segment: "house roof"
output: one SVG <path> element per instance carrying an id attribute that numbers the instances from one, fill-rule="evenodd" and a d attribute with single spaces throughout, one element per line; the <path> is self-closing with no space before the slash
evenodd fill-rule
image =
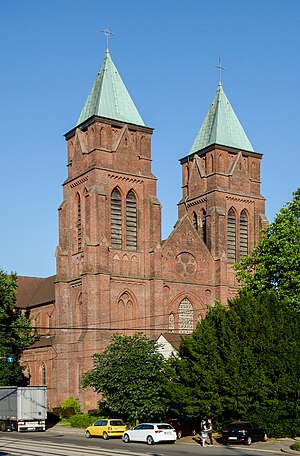
<path id="1" fill-rule="evenodd" d="M 17 279 L 18 286 L 16 296 L 16 306 L 22 308 L 31 308 L 40 305 L 50 303 L 55 301 L 55 293 L 54 286 L 56 275 L 45 278 L 38 278 L 34 277 L 18 276 Z"/>
<path id="2" fill-rule="evenodd" d="M 215 144 L 226 146 L 248 151 L 254 152 L 254 150 L 228 99 L 222 87 L 222 83 L 219 83 L 217 92 L 193 144 L 189 154 L 190 155 L 199 151 L 210 145 Z"/>
<path id="3" fill-rule="evenodd" d="M 181 340 L 184 336 L 183 334 L 175 333 L 161 333 L 161 336 L 165 339 L 177 350 L 179 350 Z"/>
<path id="4" fill-rule="evenodd" d="M 109 51 L 106 51 L 106 56 L 101 67 L 81 113 L 76 126 L 93 116 L 98 116 L 136 125 L 141 126 L 145 126 L 145 125 L 132 100 L 114 64 L 111 58 Z"/>

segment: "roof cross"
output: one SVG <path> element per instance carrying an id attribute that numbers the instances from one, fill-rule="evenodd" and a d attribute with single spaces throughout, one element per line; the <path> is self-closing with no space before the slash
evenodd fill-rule
<path id="1" fill-rule="evenodd" d="M 109 35 L 113 35 L 113 34 L 108 28 L 107 26 L 105 29 L 101 30 L 101 32 L 103 32 L 106 36 L 106 50 L 108 53 L 108 39 Z"/>
<path id="2" fill-rule="evenodd" d="M 219 82 L 222 82 L 222 71 L 226 69 L 221 65 L 221 59 L 219 56 L 219 61 L 217 65 L 216 66 L 216 67 L 219 71 Z"/>

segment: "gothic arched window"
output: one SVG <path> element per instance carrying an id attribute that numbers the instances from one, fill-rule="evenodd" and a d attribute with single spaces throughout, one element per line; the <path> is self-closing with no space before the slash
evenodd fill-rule
<path id="1" fill-rule="evenodd" d="M 248 254 L 248 220 L 247 215 L 245 210 L 244 209 L 241 213 L 240 218 L 240 257 L 249 255 Z"/>
<path id="2" fill-rule="evenodd" d="M 170 333 L 174 333 L 175 329 L 175 318 L 173 313 L 172 312 L 169 316 L 169 331 Z"/>
<path id="3" fill-rule="evenodd" d="M 78 251 L 81 250 L 82 242 L 82 230 L 81 211 L 81 201 L 79 193 L 77 193 L 77 243 Z"/>
<path id="4" fill-rule="evenodd" d="M 189 334 L 193 332 L 193 308 L 188 298 L 184 298 L 180 303 L 178 309 L 178 311 L 179 333 L 184 334 Z"/>
<path id="5" fill-rule="evenodd" d="M 112 191 L 111 197 L 111 243 L 113 248 L 118 249 L 122 249 L 122 204 L 120 190 L 117 188 Z"/>
<path id="6" fill-rule="evenodd" d="M 134 193 L 132 190 L 128 192 L 126 199 L 126 248 L 129 250 L 137 250 L 137 209 L 136 198 Z"/>
<path id="7" fill-rule="evenodd" d="M 227 253 L 228 261 L 233 264 L 236 260 L 236 217 L 235 212 L 232 207 L 228 212 L 227 227 Z"/>
<path id="8" fill-rule="evenodd" d="M 44 362 L 42 363 L 41 372 L 41 381 L 42 385 L 46 385 L 46 367 Z"/>
<path id="9" fill-rule="evenodd" d="M 202 234 L 202 238 L 205 244 L 207 243 L 207 232 L 206 217 L 206 213 L 204 209 L 202 209 L 201 216 L 201 222 Z"/>

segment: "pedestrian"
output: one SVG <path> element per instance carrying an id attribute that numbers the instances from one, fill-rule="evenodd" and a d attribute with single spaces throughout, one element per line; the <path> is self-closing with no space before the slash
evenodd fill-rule
<path id="1" fill-rule="evenodd" d="M 201 423 L 201 432 L 202 446 L 205 447 L 206 445 L 205 446 L 207 435 L 206 421 L 204 420 L 202 420 Z"/>
<path id="2" fill-rule="evenodd" d="M 213 438 L 212 433 L 213 427 L 211 418 L 208 418 L 207 423 L 207 433 L 209 440 L 209 445 L 212 446 L 213 444 Z"/>

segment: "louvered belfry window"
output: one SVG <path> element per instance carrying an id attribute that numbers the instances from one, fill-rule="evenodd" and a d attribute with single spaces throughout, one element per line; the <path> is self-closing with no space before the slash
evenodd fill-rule
<path id="1" fill-rule="evenodd" d="M 81 214 L 81 203 L 80 196 L 78 193 L 77 198 L 77 241 L 78 251 L 81 250 L 82 242 L 82 233 Z"/>
<path id="2" fill-rule="evenodd" d="M 248 222 L 247 215 L 245 210 L 244 209 L 241 213 L 240 218 L 240 257 L 249 255 L 248 254 Z"/>
<path id="3" fill-rule="evenodd" d="M 232 208 L 228 211 L 227 230 L 227 251 L 228 261 L 233 264 L 236 260 L 236 218 L 234 210 Z"/>
<path id="4" fill-rule="evenodd" d="M 122 249 L 122 203 L 120 191 L 118 189 L 114 189 L 111 195 L 111 243 L 113 248 L 118 249 Z"/>
<path id="5" fill-rule="evenodd" d="M 137 209 L 136 198 L 134 192 L 130 191 L 127 195 L 126 200 L 126 248 L 129 250 L 137 250 Z"/>

